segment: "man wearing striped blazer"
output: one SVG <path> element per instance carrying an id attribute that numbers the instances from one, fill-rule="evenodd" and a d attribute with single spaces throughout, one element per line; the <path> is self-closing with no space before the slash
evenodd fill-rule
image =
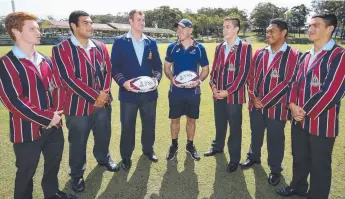
<path id="1" fill-rule="evenodd" d="M 53 47 L 53 63 L 58 69 L 66 90 L 65 104 L 63 108 L 66 116 L 66 124 L 69 131 L 70 154 L 69 155 L 70 175 L 72 178 L 72 187 L 74 191 L 79 192 L 83 191 L 85 187 L 83 176 L 86 166 L 86 159 L 87 141 L 91 130 L 93 131 L 94 139 L 94 144 L 93 153 L 99 165 L 105 166 L 108 171 L 119 171 L 119 166 L 111 159 L 109 151 L 109 146 L 111 134 L 111 102 L 112 100 L 110 91 L 111 81 L 111 65 L 109 56 L 105 45 L 98 41 L 90 39 L 93 34 L 92 21 L 88 13 L 81 11 L 73 11 L 69 17 L 69 23 L 73 34 L 69 39 L 65 40 Z"/>
<path id="2" fill-rule="evenodd" d="M 5 20 L 5 26 L 8 33 L 15 43 L 14 47 L 7 54 L 0 58 L 0 100 L 9 111 L 10 139 L 13 143 L 17 170 L 15 180 L 14 195 L 13 199 L 28 199 L 32 198 L 33 186 L 33 177 L 40 159 L 41 152 L 44 156 L 44 172 L 42 180 L 42 185 L 44 197 L 50 199 L 72 199 L 76 197 L 62 192 L 58 188 L 58 174 L 63 151 L 64 139 L 61 123 L 62 108 L 64 97 L 64 91 L 58 74 L 56 69 L 52 64 L 50 58 L 36 51 L 35 45 L 40 43 L 40 34 L 36 16 L 29 13 L 21 12 L 15 12 L 8 15 Z"/>
<path id="3" fill-rule="evenodd" d="M 265 128 L 267 131 L 267 140 L 268 162 L 271 172 L 267 181 L 272 185 L 277 185 L 280 181 L 280 174 L 283 169 L 281 164 L 284 156 L 284 151 L 285 137 L 284 130 L 288 114 L 286 107 L 286 103 L 288 87 L 297 64 L 299 54 L 298 50 L 292 48 L 286 44 L 286 39 L 288 32 L 288 25 L 283 19 L 272 19 L 266 31 L 266 38 L 269 45 L 265 48 L 258 49 L 253 57 L 252 64 L 248 79 L 248 91 L 250 99 L 249 106 L 251 134 L 251 143 L 247 159 L 244 163 L 241 164 L 242 168 L 248 168 L 261 161 L 261 149 L 263 144 Z"/>
<path id="4" fill-rule="evenodd" d="M 242 107 L 245 102 L 245 83 L 247 78 L 251 63 L 252 49 L 251 45 L 243 41 L 238 37 L 238 33 L 240 30 L 240 21 L 236 18 L 225 18 L 223 25 L 223 33 L 225 41 L 216 47 L 213 65 L 210 80 L 210 85 L 213 93 L 214 103 L 216 135 L 211 148 L 203 155 L 208 156 L 212 156 L 218 153 L 223 153 L 228 122 L 230 126 L 230 135 L 228 141 L 228 148 L 230 155 L 230 161 L 227 168 L 227 172 L 234 172 L 237 168 L 239 164 L 241 156 L 242 123 Z"/>
<path id="5" fill-rule="evenodd" d="M 345 93 L 345 49 L 335 44 L 332 36 L 337 26 L 337 17 L 333 14 L 313 15 L 309 25 L 309 39 L 313 42 L 313 46 L 311 50 L 302 55 L 299 61 L 296 72 L 294 75 L 288 97 L 288 106 L 293 117 L 291 130 L 293 163 L 293 176 L 290 185 L 276 190 L 279 195 L 285 196 L 299 195 L 314 199 L 327 199 L 330 191 L 332 171 L 332 153 L 335 139 L 339 131 L 339 115 L 341 100 Z M 310 184 L 308 192 L 308 177 L 310 173 Z"/>

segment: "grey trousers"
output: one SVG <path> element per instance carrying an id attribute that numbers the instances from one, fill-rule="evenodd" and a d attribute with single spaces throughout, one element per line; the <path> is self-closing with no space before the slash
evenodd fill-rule
<path id="1" fill-rule="evenodd" d="M 227 104 L 227 98 L 220 100 L 214 101 L 214 112 L 216 132 L 215 138 L 212 144 L 213 149 L 221 152 L 224 148 L 227 131 L 227 126 L 230 125 L 230 135 L 227 142 L 228 148 L 230 155 L 230 163 L 239 163 L 241 156 L 241 151 L 242 129 L 242 104 Z"/>
<path id="2" fill-rule="evenodd" d="M 90 132 L 93 131 L 94 139 L 94 143 L 93 152 L 94 156 L 99 164 L 105 164 L 109 161 L 110 155 L 109 151 L 109 147 L 111 135 L 111 105 L 107 105 L 103 108 L 96 108 L 93 114 L 86 116 L 66 116 L 66 125 L 69 131 L 68 133 L 69 147 L 69 154 L 70 176 L 73 178 L 78 178 L 82 177 L 86 167 L 86 155 L 87 143 Z"/>

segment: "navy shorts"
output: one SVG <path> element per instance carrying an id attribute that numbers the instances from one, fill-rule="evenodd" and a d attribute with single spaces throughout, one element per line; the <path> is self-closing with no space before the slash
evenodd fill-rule
<path id="1" fill-rule="evenodd" d="M 171 95 L 171 93 L 169 93 L 169 118 L 171 119 L 175 119 L 179 118 L 184 115 L 188 116 L 190 118 L 194 119 L 198 119 L 199 117 L 200 98 L 200 94 L 188 95 Z"/>

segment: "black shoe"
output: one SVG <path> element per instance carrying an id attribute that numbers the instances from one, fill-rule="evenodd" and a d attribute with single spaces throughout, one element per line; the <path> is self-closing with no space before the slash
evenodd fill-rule
<path id="1" fill-rule="evenodd" d="M 215 149 L 211 148 L 206 152 L 204 154 L 205 157 L 213 156 L 218 153 L 223 153 L 223 150 L 219 151 L 217 150 L 213 150 Z"/>
<path id="2" fill-rule="evenodd" d="M 101 166 L 105 166 L 107 170 L 112 172 L 116 172 L 120 170 L 120 166 L 117 164 L 111 159 L 109 159 L 108 163 L 104 164 L 98 164 Z"/>
<path id="3" fill-rule="evenodd" d="M 47 199 L 75 199 L 78 198 L 74 195 L 70 195 L 72 194 L 65 193 L 61 191 L 59 191 L 52 196 Z"/>
<path id="4" fill-rule="evenodd" d="M 255 164 L 261 164 L 261 161 L 255 161 L 248 158 L 245 162 L 241 163 L 241 168 L 245 168 L 243 169 L 248 168 L 249 168 L 253 166 Z"/>
<path id="5" fill-rule="evenodd" d="M 169 151 L 166 155 L 166 159 L 169 160 L 173 160 L 175 158 L 178 151 L 178 147 L 173 145 L 174 144 L 171 144 L 169 150 Z"/>
<path id="6" fill-rule="evenodd" d="M 131 163 L 132 165 L 131 160 L 132 159 L 123 159 L 121 165 L 123 170 L 128 171 L 131 167 Z"/>
<path id="7" fill-rule="evenodd" d="M 306 193 L 300 193 L 293 189 L 292 187 L 288 186 L 287 187 L 283 187 L 276 189 L 276 193 L 281 196 L 286 197 L 292 196 L 295 195 L 299 196 L 304 197 L 308 194 Z"/>
<path id="8" fill-rule="evenodd" d="M 154 162 L 158 162 L 158 158 L 155 153 L 156 152 L 151 152 L 149 153 L 144 153 L 144 156 L 145 154 L 148 158 L 150 160 Z"/>
<path id="9" fill-rule="evenodd" d="M 186 149 L 186 151 L 190 154 L 191 158 L 193 158 L 195 160 L 200 160 L 200 155 L 198 151 L 196 149 L 194 145 L 191 147 L 190 148 L 187 144 Z"/>
<path id="10" fill-rule="evenodd" d="M 231 173 L 232 172 L 236 171 L 238 167 L 239 163 L 232 163 L 230 161 L 227 167 L 227 172 Z"/>
<path id="11" fill-rule="evenodd" d="M 269 184 L 274 185 L 272 186 L 276 186 L 280 181 L 280 173 L 270 173 L 268 179 Z"/>
<path id="12" fill-rule="evenodd" d="M 80 192 L 84 191 L 85 187 L 85 183 L 83 178 L 82 177 L 80 178 L 73 178 L 72 181 L 72 188 L 74 191 L 78 193 L 79 192 Z"/>

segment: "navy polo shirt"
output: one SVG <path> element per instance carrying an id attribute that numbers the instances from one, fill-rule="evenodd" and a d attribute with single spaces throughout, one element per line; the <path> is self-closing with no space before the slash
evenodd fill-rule
<path id="1" fill-rule="evenodd" d="M 192 45 L 186 49 L 184 47 L 180 41 L 176 41 L 168 46 L 165 60 L 170 63 L 172 63 L 172 70 L 173 76 L 177 75 L 181 72 L 189 70 L 200 74 L 199 66 L 204 67 L 210 65 L 207 56 L 206 51 L 203 45 L 195 41 L 194 41 Z M 177 95 L 190 95 L 201 94 L 200 87 L 191 89 L 183 88 L 179 88 L 175 86 L 171 83 L 170 90 L 170 94 Z"/>

